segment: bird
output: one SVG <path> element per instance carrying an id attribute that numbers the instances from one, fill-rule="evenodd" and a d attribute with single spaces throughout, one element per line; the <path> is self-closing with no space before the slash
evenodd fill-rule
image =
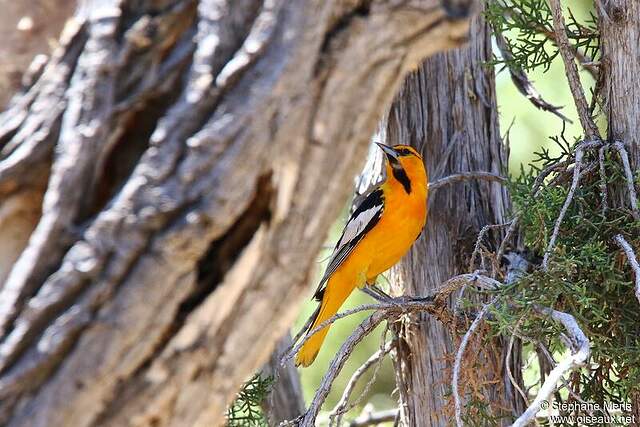
<path id="1" fill-rule="evenodd" d="M 389 269 L 403 257 L 420 235 L 427 219 L 427 203 L 428 187 L 427 172 L 422 158 L 416 149 L 408 145 L 400 145 L 390 146 L 376 142 L 383 152 L 385 157 L 386 178 L 369 192 L 362 200 L 349 218 L 335 247 L 315 293 L 314 297 L 320 304 L 310 325 L 305 332 L 306 336 L 315 328 L 337 313 L 343 303 L 355 288 L 375 284 L 377 276 Z M 307 339 L 296 355 L 295 365 L 306 367 L 313 363 L 329 330 L 327 325 Z"/>

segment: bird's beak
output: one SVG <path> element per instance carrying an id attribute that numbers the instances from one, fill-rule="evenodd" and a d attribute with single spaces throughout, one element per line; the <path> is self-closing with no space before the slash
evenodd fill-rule
<path id="1" fill-rule="evenodd" d="M 376 143 L 389 158 L 392 159 L 396 160 L 398 159 L 398 155 L 393 148 L 390 147 L 384 144 L 376 142 Z"/>

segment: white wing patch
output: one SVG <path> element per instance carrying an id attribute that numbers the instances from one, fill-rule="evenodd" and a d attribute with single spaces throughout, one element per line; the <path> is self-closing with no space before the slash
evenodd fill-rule
<path id="1" fill-rule="evenodd" d="M 378 188 L 367 196 L 360 204 L 348 221 L 338 242 L 335 248 L 322 279 L 316 291 L 315 295 L 316 299 L 321 299 L 324 291 L 324 285 L 329 278 L 344 262 L 367 232 L 376 225 L 382 215 L 384 207 L 384 198 L 382 190 Z"/>
<path id="2" fill-rule="evenodd" d="M 351 218 L 346 225 L 341 238 L 336 246 L 334 253 L 338 252 L 343 246 L 352 242 L 358 237 L 371 221 L 382 209 L 382 205 L 376 205 L 360 213 L 355 217 Z"/>

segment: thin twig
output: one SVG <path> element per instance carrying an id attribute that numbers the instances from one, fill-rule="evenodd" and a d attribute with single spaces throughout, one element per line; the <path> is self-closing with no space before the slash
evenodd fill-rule
<path id="1" fill-rule="evenodd" d="M 471 337 L 479 326 L 491 305 L 496 301 L 496 297 L 488 303 L 485 304 L 474 320 L 470 327 L 464 336 L 457 351 L 454 365 L 452 383 L 452 391 L 454 396 L 456 425 L 459 427 L 463 427 L 462 416 L 462 406 L 459 391 L 459 380 L 462 361 L 466 348 Z"/>
<path id="2" fill-rule="evenodd" d="M 577 48 L 578 47 L 571 46 L 571 50 L 582 67 L 597 81 L 599 74 L 599 62 L 596 62 L 591 58 Z M 548 38 L 556 47 L 558 46 L 557 37 L 554 31 L 545 25 L 537 25 L 534 29 L 539 33 Z M 511 3 L 506 5 L 506 2 L 502 2 L 502 6 L 506 9 L 504 13 L 505 18 L 510 18 L 514 15 L 518 15 L 521 20 L 523 19 L 523 14 L 522 10 Z"/>
<path id="3" fill-rule="evenodd" d="M 542 185 L 546 177 L 550 174 L 559 170 L 559 169 L 566 168 L 571 160 L 567 159 L 551 165 L 542 170 L 538 175 L 535 180 L 532 189 L 533 198 L 534 196 L 535 198 L 542 189 Z"/>
<path id="4" fill-rule="evenodd" d="M 304 338 L 299 342 L 293 341 L 294 343 L 283 355 L 280 362 L 282 366 L 297 353 L 307 340 L 311 338 L 314 334 L 338 320 L 363 311 L 368 311 L 388 308 L 391 304 L 387 303 L 381 303 L 379 304 L 364 304 L 354 308 L 334 315 L 311 330 L 307 332 L 304 327 L 296 336 L 297 338 L 305 334 Z M 312 320 L 313 316 L 309 318 Z"/>
<path id="5" fill-rule="evenodd" d="M 536 397 L 523 414 L 513 423 L 512 427 L 523 427 L 529 424 L 535 417 L 537 413 L 541 408 L 541 403 L 548 400 L 551 395 L 556 391 L 557 383 L 562 380 L 565 373 L 569 371 L 583 366 L 586 362 L 590 355 L 590 343 L 572 315 L 548 308 L 535 305 L 534 309 L 540 313 L 550 317 L 553 320 L 563 325 L 571 341 L 571 347 L 572 354 L 568 356 L 563 360 L 551 371 L 542 385 Z"/>
<path id="6" fill-rule="evenodd" d="M 475 265 L 475 261 L 478 254 L 480 250 L 480 246 L 484 238 L 489 230 L 499 228 L 505 227 L 510 225 L 510 223 L 505 223 L 503 224 L 493 224 L 485 225 L 480 231 L 476 240 L 473 251 L 470 258 L 469 267 L 469 271 L 473 271 Z M 484 264 L 484 261 L 481 263 Z M 484 268 L 484 265 L 481 266 Z"/>
<path id="7" fill-rule="evenodd" d="M 336 425 L 339 426 L 341 422 L 342 415 L 352 409 L 358 402 L 349 405 L 349 400 L 360 378 L 375 364 L 376 368 L 372 377 L 371 381 L 368 382 L 367 386 L 370 386 L 375 378 L 380 366 L 380 363 L 386 355 L 390 352 L 393 347 L 392 342 L 384 342 L 382 348 L 378 349 L 375 353 L 356 370 L 350 379 L 345 388 L 339 402 L 335 406 L 333 411 L 329 415 L 330 423 L 336 417 Z M 365 387 L 365 390 L 360 394 L 360 398 L 365 396 L 369 387 Z"/>
<path id="8" fill-rule="evenodd" d="M 398 415 L 400 409 L 392 409 L 383 411 L 366 413 L 360 416 L 354 420 L 350 422 L 349 427 L 364 427 L 368 426 L 381 424 L 381 423 L 394 421 Z"/>
<path id="9" fill-rule="evenodd" d="M 313 426 L 320 409 L 325 400 L 336 377 L 357 344 L 383 320 L 392 321 L 400 316 L 414 312 L 428 312 L 437 316 L 442 307 L 451 293 L 463 286 L 469 284 L 485 289 L 495 290 L 503 284 L 489 277 L 475 273 L 473 274 L 462 274 L 451 278 L 444 283 L 429 296 L 425 297 L 397 297 L 386 303 L 364 305 L 340 314 L 335 315 L 309 332 L 301 342 L 296 345 L 292 351 L 287 351 L 280 361 L 284 363 L 292 357 L 310 337 L 318 331 L 339 319 L 363 310 L 377 310 L 366 319 L 360 325 L 342 346 L 332 361 L 307 411 L 301 419 L 300 426 Z"/>
<path id="10" fill-rule="evenodd" d="M 503 256 L 506 250 L 506 246 L 512 235 L 514 234 L 519 222 L 520 213 L 517 213 L 515 217 L 512 219 L 503 239 L 499 247 L 496 257 L 497 262 L 499 263 Z M 496 273 L 496 268 L 494 267 L 492 271 L 492 276 L 495 277 Z"/>
<path id="11" fill-rule="evenodd" d="M 635 220 L 640 220 L 640 213 L 637 202 L 637 194 L 635 188 L 633 176 L 631 169 L 627 151 L 622 141 L 617 141 L 613 144 L 618 152 L 621 158 L 625 174 L 632 212 L 632 214 Z"/>
<path id="12" fill-rule="evenodd" d="M 556 42 L 564 64 L 567 78 L 582 127 L 587 138 L 591 139 L 600 138 L 599 132 L 590 114 L 588 104 L 583 90 L 575 61 L 575 56 L 573 52 L 566 33 L 566 29 L 561 7 L 560 0 L 549 0 L 553 18 L 553 25 L 556 36 Z"/>
<path id="13" fill-rule="evenodd" d="M 308 409 L 298 426 L 303 427 L 311 427 L 315 426 L 315 421 L 321 407 L 329 393 L 332 384 L 356 346 L 362 339 L 376 328 L 378 324 L 387 318 L 387 313 L 383 311 L 376 311 L 359 325 L 351 336 L 345 341 L 332 361 L 320 384 Z"/>
<path id="14" fill-rule="evenodd" d="M 512 80 L 515 86 L 521 94 L 527 98 L 536 108 L 552 113 L 565 122 L 574 123 L 559 111 L 564 107 L 552 105 L 542 98 L 542 95 L 537 91 L 525 72 L 513 62 L 513 55 L 509 46 L 503 35 L 500 31 L 494 31 L 496 44 L 509 71 Z"/>
<path id="15" fill-rule="evenodd" d="M 600 178 L 600 188 L 601 192 L 602 200 L 601 204 L 602 214 L 605 215 L 608 208 L 608 189 L 606 173 L 605 166 L 605 151 L 608 147 L 604 144 L 598 151 L 599 168 Z"/>
<path id="16" fill-rule="evenodd" d="M 507 353 L 505 360 L 505 364 L 508 376 L 510 381 L 514 388 L 518 391 L 526 405 L 529 406 L 529 401 L 526 393 L 522 389 L 517 382 L 513 376 L 511 369 L 510 362 L 512 351 L 515 339 L 519 327 L 524 319 L 523 315 L 518 321 L 514 327 L 515 331 L 511 335 L 509 342 Z"/>
<path id="17" fill-rule="evenodd" d="M 635 295 L 640 303 L 640 264 L 639 264 L 634 250 L 631 246 L 621 234 L 617 234 L 614 238 L 617 243 L 624 251 L 626 255 L 628 262 L 632 268 L 634 272 L 635 278 Z"/>
<path id="18" fill-rule="evenodd" d="M 554 229 L 543 258 L 542 266 L 545 271 L 548 269 L 548 264 L 550 255 L 556 243 L 562 222 L 577 190 L 581 175 L 580 172 L 583 156 L 586 149 L 602 145 L 599 141 L 583 142 L 577 148 L 574 162 L 573 179 L 570 189 L 555 224 Z"/>

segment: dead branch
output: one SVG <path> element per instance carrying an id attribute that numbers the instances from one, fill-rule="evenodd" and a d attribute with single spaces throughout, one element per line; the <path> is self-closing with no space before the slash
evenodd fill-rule
<path id="1" fill-rule="evenodd" d="M 588 105 L 580 80 L 576 64 L 574 63 L 575 56 L 572 50 L 566 33 L 566 29 L 561 7 L 560 0 L 549 0 L 550 5 L 553 17 L 553 25 L 556 36 L 556 40 L 559 51 L 563 60 L 568 81 L 574 100 L 582 127 L 587 138 L 591 139 L 600 138 L 599 132 L 590 114 Z"/>
<path id="2" fill-rule="evenodd" d="M 328 424 L 332 425 L 332 420 L 336 419 L 336 425 L 340 426 L 342 416 L 356 405 L 357 401 L 349 406 L 349 400 L 352 393 L 360 378 L 374 365 L 376 366 L 372 379 L 368 383 L 361 395 L 363 398 L 367 393 L 368 389 L 375 379 L 383 358 L 393 349 L 393 342 L 389 341 L 384 343 L 381 348 L 376 351 L 372 356 L 355 371 L 347 384 L 339 401 L 332 412 L 329 415 L 330 423 Z"/>
<path id="3" fill-rule="evenodd" d="M 366 310 L 377 310 L 364 321 L 360 325 L 341 347 L 332 361 L 309 407 L 301 420 L 301 426 L 313 426 L 320 409 L 330 390 L 333 382 L 351 354 L 355 346 L 381 322 L 385 320 L 391 322 L 402 315 L 417 312 L 428 312 L 436 317 L 441 316 L 450 294 L 457 289 L 467 284 L 481 288 L 495 290 L 502 284 L 492 278 L 476 273 L 458 275 L 446 281 L 431 295 L 424 297 L 396 297 L 387 302 L 376 304 L 367 304 L 335 315 L 312 330 L 290 351 L 286 352 L 280 362 L 283 363 L 290 359 L 312 335 L 341 318 Z"/>
<path id="4" fill-rule="evenodd" d="M 596 62 L 578 49 L 577 47 L 571 46 L 571 50 L 582 67 L 597 81 L 599 73 L 599 62 Z M 554 31 L 546 26 L 536 26 L 535 30 L 542 35 L 546 37 L 558 47 L 558 42 L 556 34 Z M 509 18 L 516 15 L 520 17 L 522 16 L 522 10 L 513 4 L 507 5 L 505 1 L 502 6 L 509 9 L 505 11 L 505 17 Z"/>
<path id="5" fill-rule="evenodd" d="M 497 262 L 501 262 L 500 261 L 506 250 L 506 246 L 517 228 L 519 222 L 519 218 L 520 214 L 516 213 L 515 217 L 510 221 L 509 226 L 502 241 L 501 242 L 497 252 L 496 257 Z M 495 265 L 492 269 L 492 276 L 495 278 L 497 269 Z"/>
<path id="6" fill-rule="evenodd" d="M 529 424 L 535 417 L 541 406 L 541 402 L 547 400 L 556 389 L 558 382 L 562 380 L 565 373 L 569 371 L 583 366 L 586 362 L 590 355 L 590 343 L 572 315 L 549 308 L 536 305 L 534 309 L 539 313 L 549 317 L 556 322 L 562 324 L 570 340 L 572 354 L 568 356 L 555 367 L 551 371 L 542 385 L 536 397 L 523 414 L 513 423 L 512 427 L 523 427 Z"/>
<path id="7" fill-rule="evenodd" d="M 358 343 L 367 335 L 375 329 L 377 325 L 387 318 L 387 313 L 384 311 L 376 311 L 359 325 L 354 332 L 343 344 L 332 361 L 319 386 L 309 407 L 299 425 L 301 427 L 311 427 L 315 426 L 315 421 L 321 407 L 329 393 L 333 382 Z"/>
<path id="8" fill-rule="evenodd" d="M 390 314 L 399 313 L 404 314 L 424 310 L 428 310 L 433 306 L 440 308 L 451 293 L 460 288 L 466 284 L 470 284 L 485 290 L 495 290 L 502 284 L 494 279 L 478 273 L 471 273 L 458 275 L 451 278 L 438 287 L 432 294 L 424 297 L 414 297 L 404 296 L 392 298 L 384 298 L 375 294 L 368 294 L 382 302 L 375 304 L 365 304 L 343 312 L 336 314 L 306 333 L 303 339 L 294 346 L 284 353 L 281 359 L 281 364 L 292 358 L 312 335 L 342 318 L 364 311 L 369 311 L 373 310 L 386 312 Z M 302 336 L 302 333 L 298 333 L 296 337 Z M 306 330 L 303 326 L 303 331 Z"/>
<path id="9" fill-rule="evenodd" d="M 510 225 L 510 223 L 503 224 L 491 224 L 483 226 L 479 233 L 474 246 L 474 249 L 470 258 L 469 266 L 469 270 L 472 271 L 475 265 L 475 261 L 478 254 L 480 250 L 480 246 L 482 243 L 482 241 L 488 232 L 490 230 L 505 227 Z M 484 264 L 484 261 L 481 262 Z M 484 265 L 481 267 L 484 268 Z"/>
<path id="10" fill-rule="evenodd" d="M 545 251 L 542 265 L 544 270 L 548 269 L 549 258 L 559 234 L 561 224 L 572 201 L 579 184 L 581 173 L 582 160 L 585 150 L 591 148 L 602 146 L 602 143 L 598 141 L 588 141 L 578 145 L 575 156 L 574 161 L 573 180 L 569 191 L 555 224 L 554 229 L 546 250 Z"/>
<path id="11" fill-rule="evenodd" d="M 538 109 L 552 113 L 565 122 L 574 123 L 559 111 L 564 107 L 553 105 L 544 100 L 542 96 L 536 89 L 533 84 L 524 71 L 513 63 L 513 55 L 507 42 L 501 32 L 495 30 L 494 34 L 497 46 L 506 64 L 513 83 L 520 93 L 524 96 Z"/>
<path id="12" fill-rule="evenodd" d="M 617 244 L 622 248 L 626 255 L 628 262 L 633 270 L 635 278 L 635 295 L 640 303 L 640 264 L 639 264 L 634 250 L 631 246 L 621 234 L 617 234 L 614 238 Z"/>
<path id="13" fill-rule="evenodd" d="M 516 380 L 513 376 L 511 368 L 509 363 L 506 363 L 506 368 L 509 379 L 512 385 L 518 392 L 527 406 L 529 405 L 528 397 L 526 393 L 522 389 Z M 515 339 L 516 336 L 520 337 L 517 332 L 519 327 L 525 317 L 523 315 L 518 321 L 514 327 L 514 332 L 512 332 L 509 342 L 506 360 L 510 360 L 511 355 Z"/>
<path id="14" fill-rule="evenodd" d="M 600 188 L 602 199 L 601 206 L 602 214 L 605 215 L 608 208 L 608 188 L 605 167 L 605 151 L 608 147 L 604 144 L 598 151 L 599 172 L 600 176 Z"/>
<path id="15" fill-rule="evenodd" d="M 376 412 L 369 412 L 362 415 L 350 422 L 349 427 L 363 427 L 381 424 L 381 423 L 394 421 L 398 417 L 399 413 L 399 408 Z"/>
<path id="16" fill-rule="evenodd" d="M 633 173 L 632 173 L 628 155 L 624 143 L 621 141 L 616 141 L 613 145 L 618 152 L 621 158 L 625 175 L 627 187 L 629 195 L 630 203 L 632 210 L 632 214 L 635 220 L 640 220 L 640 211 L 638 207 L 637 200 L 637 195 L 634 184 Z"/>

